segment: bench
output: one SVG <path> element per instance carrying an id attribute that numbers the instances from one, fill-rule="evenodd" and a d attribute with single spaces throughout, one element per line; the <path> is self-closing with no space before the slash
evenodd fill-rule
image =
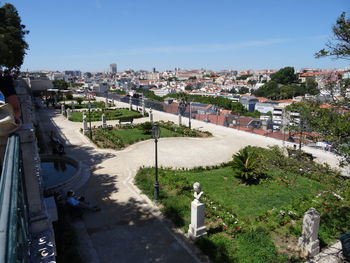
<path id="1" fill-rule="evenodd" d="M 126 118 L 120 118 L 119 120 L 119 124 L 123 123 L 124 122 L 128 122 L 133 123 L 133 117 L 128 117 Z"/>

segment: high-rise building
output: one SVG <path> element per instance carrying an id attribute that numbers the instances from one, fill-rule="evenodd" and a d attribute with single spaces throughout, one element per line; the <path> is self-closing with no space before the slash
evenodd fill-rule
<path id="1" fill-rule="evenodd" d="M 113 63 L 115 64 L 110 64 L 110 67 L 109 72 L 112 74 L 116 74 L 117 72 L 117 64 Z"/>

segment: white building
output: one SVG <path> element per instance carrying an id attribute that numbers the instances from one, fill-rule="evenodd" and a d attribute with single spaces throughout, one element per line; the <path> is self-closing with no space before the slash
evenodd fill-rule
<path id="1" fill-rule="evenodd" d="M 274 104 L 270 103 L 263 103 L 259 102 L 255 104 L 255 110 L 259 111 L 260 112 L 265 114 L 269 112 L 273 113 L 275 106 Z"/>

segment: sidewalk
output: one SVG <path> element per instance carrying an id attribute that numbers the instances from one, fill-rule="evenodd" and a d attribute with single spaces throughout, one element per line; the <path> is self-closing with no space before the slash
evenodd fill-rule
<path id="1" fill-rule="evenodd" d="M 196 262 L 205 261 L 205 257 L 193 253 L 193 247 L 181 235 L 170 230 L 168 222 L 162 218 L 156 206 L 133 185 L 133 179 L 140 166 L 154 166 L 154 141 L 150 140 L 137 143 L 121 151 L 116 151 L 108 149 L 98 149 L 92 144 L 79 131 L 83 124 L 71 122 L 62 116 L 46 110 L 46 113 L 41 111 L 40 118 L 47 131 L 52 127 L 56 127 L 59 133 L 68 143 L 66 154 L 90 166 L 92 175 L 88 181 L 78 192 L 86 197 L 93 203 L 97 203 L 103 210 L 98 213 L 89 213 L 84 218 L 84 225 L 80 229 L 86 240 L 86 245 L 90 247 L 85 256 L 85 262 Z M 214 165 L 229 161 L 234 153 L 246 145 L 253 145 L 265 147 L 269 145 L 282 145 L 281 141 L 220 126 L 193 120 L 191 126 L 212 132 L 214 136 L 210 138 L 161 138 L 158 143 L 159 166 L 176 168 Z M 310 149 L 320 162 L 326 161 L 332 166 L 337 166 L 336 158 L 329 153 Z M 153 111 L 155 121 L 160 120 L 170 120 L 177 123 L 177 116 L 157 111 Z M 106 123 L 114 125 L 117 121 L 109 121 Z M 135 120 L 141 122 L 148 120 L 148 118 Z M 101 125 L 100 121 L 92 125 Z M 185 117 L 182 123 L 186 123 Z"/>
<path id="2" fill-rule="evenodd" d="M 154 156 L 153 149 L 154 143 L 145 143 L 141 150 L 134 153 L 130 148 L 119 152 L 110 150 L 96 149 L 79 131 L 81 123 L 73 123 L 68 121 L 60 115 L 45 109 L 40 112 L 41 125 L 46 128 L 45 133 L 55 129 L 60 137 L 67 141 L 66 150 L 67 155 L 90 166 L 92 174 L 88 181 L 78 192 L 86 197 L 90 202 L 100 206 L 103 210 L 97 213 L 87 212 L 84 216 L 84 221 L 75 223 L 81 242 L 83 262 L 93 263 L 100 262 L 206 262 L 206 258 L 201 255 L 197 256 L 193 251 L 198 251 L 180 234 L 170 229 L 171 225 L 167 220 L 163 219 L 158 209 L 147 197 L 142 195 L 132 184 L 133 177 L 144 159 L 144 164 L 149 166 L 153 165 L 153 159 L 147 156 Z"/>

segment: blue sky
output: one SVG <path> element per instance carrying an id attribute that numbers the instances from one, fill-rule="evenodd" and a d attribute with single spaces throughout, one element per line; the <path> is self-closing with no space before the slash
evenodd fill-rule
<path id="1" fill-rule="evenodd" d="M 350 65 L 348 60 L 333 60 L 329 58 L 315 59 L 312 54 L 324 47 L 325 42 L 332 37 L 331 28 L 343 10 L 350 16 L 350 0 L 253 0 L 249 1 L 237 0 L 220 0 L 216 1 L 198 0 L 130 0 L 126 1 L 114 0 L 0 0 L 1 5 L 7 2 L 15 5 L 30 34 L 25 37 L 30 47 L 21 70 L 62 70 L 79 69 L 83 71 L 106 71 L 110 63 L 117 63 L 119 71 L 129 68 L 151 70 L 154 66 L 158 70 L 174 69 L 176 66 L 184 69 L 197 69 L 202 68 L 215 70 L 228 69 L 278 69 L 285 66 L 293 66 L 297 69 L 304 67 L 329 68 L 342 68 Z"/>

